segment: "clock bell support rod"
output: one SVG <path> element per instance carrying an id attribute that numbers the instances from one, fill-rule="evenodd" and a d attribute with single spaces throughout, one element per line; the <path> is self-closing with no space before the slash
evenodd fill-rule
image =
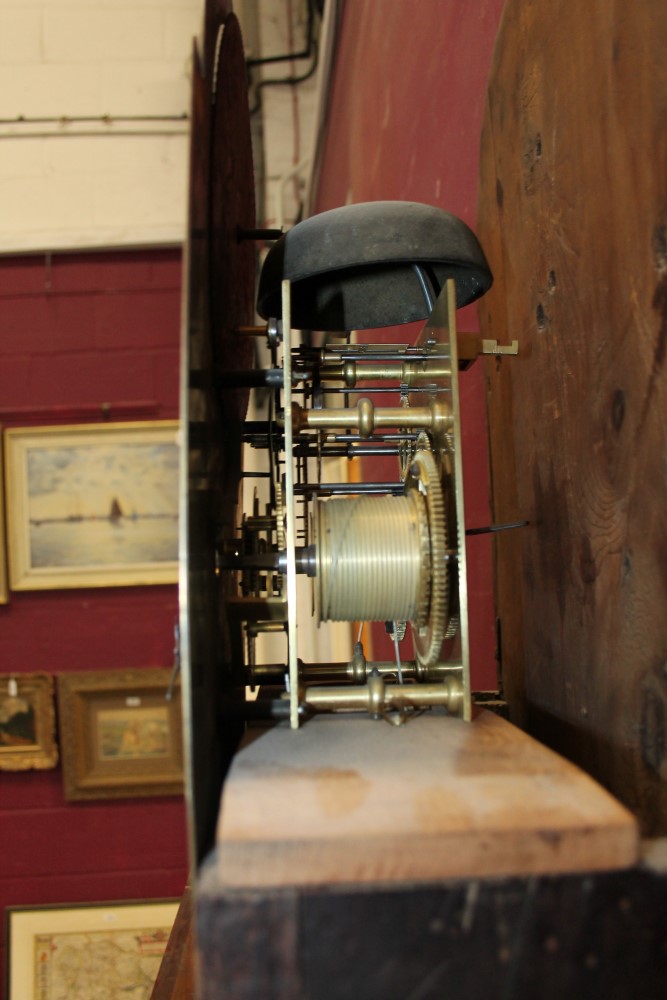
<path id="1" fill-rule="evenodd" d="M 296 508 L 294 483 L 292 399 L 291 291 L 291 285 L 287 279 L 281 283 L 282 305 L 283 337 L 284 404 L 285 416 L 284 433 L 285 455 L 285 499 L 286 521 L 285 530 L 286 552 L 286 583 L 288 626 L 288 657 L 289 679 L 290 725 L 292 729 L 299 729 L 299 687 L 297 643 L 296 566 L 295 544 L 296 538 Z"/>

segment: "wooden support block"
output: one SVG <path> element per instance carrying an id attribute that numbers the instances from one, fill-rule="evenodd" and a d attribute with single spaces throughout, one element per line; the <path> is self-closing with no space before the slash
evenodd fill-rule
<path id="1" fill-rule="evenodd" d="M 431 885 L 333 887 L 245 891 L 220 887 L 214 854 L 203 866 L 197 890 L 197 923 L 201 1000 L 254 1000 L 259 997 L 274 1000 L 384 1000 L 388 998 L 484 1000 L 564 1000 L 665 1000 L 667 979 L 667 875 L 642 866 L 623 871 L 515 878 L 453 880 Z"/>
<path id="2" fill-rule="evenodd" d="M 623 868 L 637 860 L 638 834 L 634 817 L 583 772 L 498 716 L 480 711 L 471 724 L 430 711 L 400 727 L 358 716 L 317 716 L 296 733 L 281 724 L 261 734 L 237 753 L 226 781 L 217 833 L 216 867 L 220 885 L 235 888 L 327 885 L 353 883 L 410 883 L 457 877 L 566 872 Z"/>
<path id="3" fill-rule="evenodd" d="M 190 886 L 187 885 L 184 892 L 151 995 L 151 1000 L 195 1000 L 194 951 L 194 929 L 192 899 Z"/>

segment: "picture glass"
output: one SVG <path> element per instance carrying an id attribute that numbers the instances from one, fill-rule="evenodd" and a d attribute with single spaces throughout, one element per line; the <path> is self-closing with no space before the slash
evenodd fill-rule
<path id="1" fill-rule="evenodd" d="M 143 708 L 135 707 L 129 714 L 126 708 L 100 710 L 97 716 L 98 738 L 98 755 L 101 760 L 137 759 L 149 759 L 167 757 L 170 753 L 170 723 L 167 705 Z"/>
<path id="2" fill-rule="evenodd" d="M 38 745 L 37 732 L 37 722 L 35 708 L 29 698 L 19 693 L 13 694 L 5 690 L 0 696 L 0 748 L 6 748 L 10 749 L 34 747 Z"/>
<path id="3" fill-rule="evenodd" d="M 53 448 L 34 447 L 27 450 L 28 513 L 30 528 L 30 563 L 33 568 L 57 568 L 71 566 L 114 566 L 123 564 L 173 562 L 178 558 L 178 449 L 176 443 L 128 443 L 111 446 L 93 445 Z"/>
<path id="4" fill-rule="evenodd" d="M 149 668 L 137 670 L 76 672 L 62 674 L 58 679 L 59 711 L 65 797 L 69 800 L 152 795 L 181 795 L 183 788 L 183 750 L 180 685 L 172 677 L 172 670 L 165 668 Z"/>
<path id="5" fill-rule="evenodd" d="M 55 739 L 54 680 L 50 675 L 30 673 L 0 676 L 0 771 L 17 771 L 31 769 L 42 769 L 55 767 L 58 761 L 58 751 Z"/>
<path id="6" fill-rule="evenodd" d="M 68 587 L 146 585 L 177 582 L 178 569 L 179 437 L 177 420 L 20 428 L 5 430 L 9 580 L 14 591 Z"/>
<path id="7" fill-rule="evenodd" d="M 84 906 L 15 909 L 9 911 L 10 983 L 9 1000 L 89 1000 L 96 997 L 127 997 L 133 1000 L 149 1000 L 177 911 L 177 902 L 153 903 L 125 903 Z"/>
<path id="8" fill-rule="evenodd" d="M 87 999 L 95 996 L 101 980 L 109 991 L 108 996 L 149 997 L 156 978 L 169 934 L 169 928 L 147 928 L 140 930 L 75 932 L 39 934 L 35 937 L 32 960 L 37 977 L 37 999 L 44 1000 L 60 997 Z"/>

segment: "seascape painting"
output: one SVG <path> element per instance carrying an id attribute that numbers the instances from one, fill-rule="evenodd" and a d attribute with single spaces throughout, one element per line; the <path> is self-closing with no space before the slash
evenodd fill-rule
<path id="1" fill-rule="evenodd" d="M 177 574 L 178 550 L 179 454 L 176 422 L 12 430 L 7 431 L 10 577 L 16 590 L 55 586 L 109 586 L 137 583 L 174 582 Z"/>
<path id="2" fill-rule="evenodd" d="M 178 450 L 175 444 L 132 444 L 117 446 L 89 445 L 58 449 L 31 448 L 27 453 L 27 471 L 30 535 L 30 560 L 33 567 L 113 565 L 125 563 L 173 561 L 177 559 L 178 533 Z"/>

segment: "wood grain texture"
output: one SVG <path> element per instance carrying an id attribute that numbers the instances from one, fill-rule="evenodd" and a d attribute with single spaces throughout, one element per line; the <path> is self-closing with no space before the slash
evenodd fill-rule
<path id="1" fill-rule="evenodd" d="M 295 734 L 282 725 L 264 733 L 236 754 L 224 788 L 217 838 L 221 881 L 231 887 L 422 881 L 449 877 L 614 868 L 633 864 L 637 855 L 637 831 L 633 817 L 585 774 L 501 718 L 481 711 L 472 723 L 428 713 L 399 728 L 357 717 L 316 717 Z"/>
<path id="2" fill-rule="evenodd" d="M 198 1000 L 260 1000 L 294 1000 L 308 997 L 300 972 L 298 931 L 300 902 L 297 892 L 293 889 L 255 893 L 221 892 L 216 882 L 216 869 L 209 866 L 215 850 L 201 867 L 196 894 L 197 948 L 199 987 Z"/>
<path id="3" fill-rule="evenodd" d="M 151 995 L 151 1000 L 195 1000 L 195 962 L 194 923 L 191 890 L 188 884 L 184 892 Z"/>
<path id="4" fill-rule="evenodd" d="M 201 1000 L 257 1000 L 386 1000 L 441 1000 L 455 996 L 459 1000 L 564 1000 L 664 1000 L 666 982 L 667 877 L 637 868 L 611 873 L 446 882 L 440 885 L 316 890 L 226 891 L 215 884 L 215 871 L 206 865 L 200 882 L 197 913 L 203 983 Z"/>
<path id="5" fill-rule="evenodd" d="M 631 7 L 594 0 L 589 3 L 508 0 L 490 76 L 481 150 L 479 234 L 497 281 L 479 309 L 484 337 L 520 338 L 520 358 L 486 363 L 495 521 L 529 518 L 529 529 L 497 540 L 497 600 L 502 629 L 503 677 L 513 719 L 587 769 L 636 812 L 648 834 L 667 830 L 667 470 L 667 371 L 667 7 L 662 0 L 647 0 Z"/>

